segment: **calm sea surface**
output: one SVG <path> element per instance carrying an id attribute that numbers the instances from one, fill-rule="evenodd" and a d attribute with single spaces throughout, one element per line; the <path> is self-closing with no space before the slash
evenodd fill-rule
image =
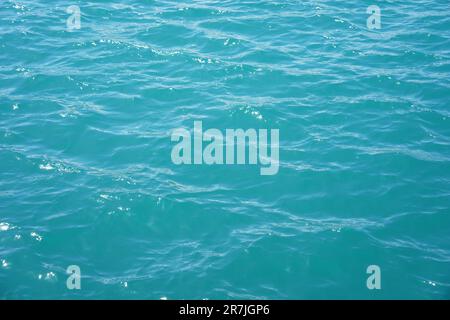
<path id="1" fill-rule="evenodd" d="M 450 4 L 448 0 L 363 1 L 359 0 L 131 1 L 72 1 L 2 0 L 0 4 L 0 299 L 111 299 L 252 299 L 399 298 L 450 299 Z M 280 166 L 278 175 L 261 177 L 258 166 L 178 165 L 172 164 L 170 133 L 176 128 L 192 129 L 194 121 L 202 120 L 204 128 L 280 129 Z M 81 267 L 81 290 L 66 289 L 66 268 L 72 264 Z M 366 9 L 374 3 L 381 8 L 381 29 L 368 30 Z M 376 264 L 381 270 L 381 290 L 368 290 L 366 268 Z M 81 28 L 68 32 L 69 5 L 80 6 Z"/>

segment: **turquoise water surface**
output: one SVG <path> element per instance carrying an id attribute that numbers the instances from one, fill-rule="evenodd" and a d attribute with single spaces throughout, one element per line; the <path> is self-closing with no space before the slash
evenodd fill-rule
<path id="1" fill-rule="evenodd" d="M 186 1 L 164 0 L 72 1 L 2 0 L 0 4 L 0 299 L 405 299 L 450 299 L 450 2 L 446 0 L 402 0 L 398 1 L 352 0 L 300 0 Z M 204 128 L 280 129 L 280 159 L 278 175 L 261 176 L 257 165 L 173 165 L 171 133 L 176 128 L 192 129 L 195 121 L 202 121 Z M 381 267 L 381 289 L 368 290 L 366 268 L 372 264 Z M 81 290 L 68 290 L 66 268 L 76 264 L 81 270 Z M 366 22 L 370 4 L 381 8 L 381 29 L 369 29 Z M 80 29 L 69 29 L 67 8 L 72 5 L 80 7 Z"/>

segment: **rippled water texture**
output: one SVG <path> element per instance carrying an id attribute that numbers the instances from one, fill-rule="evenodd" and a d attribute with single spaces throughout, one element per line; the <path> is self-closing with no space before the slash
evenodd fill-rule
<path id="1" fill-rule="evenodd" d="M 448 0 L 363 1 L 313 0 L 177 1 L 0 1 L 0 298 L 77 298 L 214 299 L 407 298 L 450 299 L 450 4 Z M 280 172 L 273 176 L 261 176 L 256 166 L 177 166 L 172 164 L 170 132 L 179 126 L 192 129 L 194 120 L 202 120 L 204 128 L 280 128 Z M 78 264 L 82 273 L 82 290 L 66 289 L 66 267 Z M 381 6 L 381 30 L 367 30 L 367 6 L 374 4 Z M 380 265 L 382 290 L 368 290 L 366 269 L 370 265 Z M 81 29 L 68 32 L 66 25 L 68 5 L 81 7 Z"/>

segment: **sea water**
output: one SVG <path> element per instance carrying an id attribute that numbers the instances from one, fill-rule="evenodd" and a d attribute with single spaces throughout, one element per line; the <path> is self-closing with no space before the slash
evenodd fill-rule
<path id="1" fill-rule="evenodd" d="M 172 0 L 62 1 L 2 0 L 0 4 L 0 299 L 8 299 L 345 299 L 450 298 L 450 4 L 448 0 L 361 1 L 311 0 L 176 1 Z M 173 129 L 182 128 L 192 131 L 195 121 L 202 121 L 203 129 L 279 130 L 279 167 L 275 175 L 261 175 L 259 165 L 177 165 L 171 161 Z M 79 287 L 70 285 L 71 270 L 78 270 Z"/>

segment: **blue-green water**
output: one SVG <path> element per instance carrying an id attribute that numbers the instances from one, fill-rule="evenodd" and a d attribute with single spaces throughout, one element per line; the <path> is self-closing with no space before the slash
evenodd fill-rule
<path id="1" fill-rule="evenodd" d="M 450 295 L 450 6 L 449 0 L 351 1 L 326 0 L 166 1 L 0 1 L 0 298 L 59 298 L 218 299 L 402 298 L 449 299 Z M 192 129 L 194 120 L 201 120 L 205 128 L 278 128 L 280 132 L 280 170 L 276 176 L 261 176 L 256 166 L 173 165 L 171 158 L 170 132 L 179 126 Z M 70 264 L 81 267 L 81 290 L 66 289 L 66 269 Z M 368 30 L 366 8 L 374 3 L 381 8 L 381 29 Z M 368 290 L 366 267 L 377 264 L 381 270 L 381 290 Z M 82 28 L 67 32 L 68 5 L 80 6 Z"/>

